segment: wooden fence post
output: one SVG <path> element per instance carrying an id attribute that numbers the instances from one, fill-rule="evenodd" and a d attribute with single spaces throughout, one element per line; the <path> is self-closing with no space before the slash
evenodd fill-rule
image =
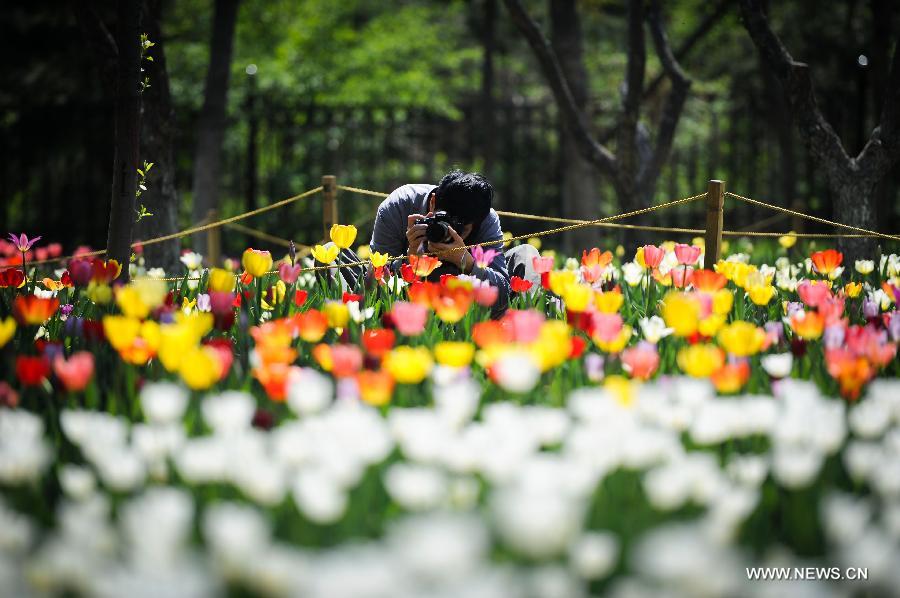
<path id="1" fill-rule="evenodd" d="M 709 180 L 706 200 L 707 206 L 706 217 L 705 250 L 704 268 L 711 270 L 720 258 L 723 223 L 723 210 L 725 187 L 725 182 L 720 180 Z"/>
<path id="2" fill-rule="evenodd" d="M 207 250 L 207 259 L 210 267 L 217 267 L 220 265 L 221 253 L 221 232 L 220 227 L 214 227 L 206 230 Z M 218 221 L 217 210 L 211 208 L 207 213 L 206 223 Z"/>
<path id="3" fill-rule="evenodd" d="M 325 175 L 322 178 L 323 196 L 323 217 L 324 239 L 329 239 L 332 225 L 338 222 L 338 205 L 336 195 L 336 176 L 332 175 Z"/>

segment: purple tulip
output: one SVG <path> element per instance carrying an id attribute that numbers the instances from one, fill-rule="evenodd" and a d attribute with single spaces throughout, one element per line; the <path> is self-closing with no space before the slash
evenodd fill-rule
<path id="1" fill-rule="evenodd" d="M 603 380 L 604 376 L 604 370 L 605 360 L 603 356 L 597 353 L 588 353 L 585 357 L 584 367 L 587 377 L 593 382 L 599 382 Z"/>
<path id="2" fill-rule="evenodd" d="M 29 251 L 36 242 L 43 237 L 40 236 L 30 239 L 23 233 L 17 237 L 14 233 L 9 233 L 8 238 L 16 247 L 22 253 Z"/>
<path id="3" fill-rule="evenodd" d="M 863 310 L 863 314 L 865 318 L 877 318 L 880 312 L 879 305 L 874 301 L 870 299 L 864 299 L 862 306 Z"/>
<path id="4" fill-rule="evenodd" d="M 892 339 L 895 341 L 900 341 L 900 312 L 894 311 L 888 323 L 888 330 Z"/>
<path id="5" fill-rule="evenodd" d="M 834 349 L 839 347 L 844 343 L 845 335 L 845 328 L 839 324 L 837 325 L 832 325 L 825 328 L 823 335 L 823 343 L 826 349 Z"/>
<path id="6" fill-rule="evenodd" d="M 88 285 L 90 283 L 93 271 L 90 261 L 86 259 L 74 259 L 69 262 L 68 268 L 70 277 L 74 285 L 83 287 Z"/>
<path id="7" fill-rule="evenodd" d="M 789 302 L 787 305 L 786 314 L 789 319 L 794 313 L 804 310 L 804 306 L 802 302 Z"/>
<path id="8" fill-rule="evenodd" d="M 771 337 L 777 341 L 775 342 L 781 342 L 784 338 L 784 326 L 781 322 L 771 321 L 767 321 L 764 325 L 767 335 Z"/>
<path id="9" fill-rule="evenodd" d="M 208 295 L 209 301 L 209 307 L 212 312 L 217 315 L 223 315 L 233 311 L 234 307 L 233 305 L 235 296 L 234 293 L 226 292 L 211 291 Z"/>

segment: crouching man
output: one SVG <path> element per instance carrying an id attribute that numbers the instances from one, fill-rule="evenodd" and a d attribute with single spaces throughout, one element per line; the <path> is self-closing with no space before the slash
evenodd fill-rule
<path id="1" fill-rule="evenodd" d="M 533 258 L 539 254 L 531 245 L 519 245 L 502 253 L 503 235 L 498 214 L 492 209 L 493 187 L 482 175 L 454 170 L 445 175 L 438 184 L 406 184 L 393 191 L 379 206 L 370 243 L 370 250 L 394 256 L 425 252 L 438 254 L 443 264 L 428 278 L 437 280 L 442 274 L 467 274 L 488 282 L 498 288 L 498 299 L 492 310 L 492 316 L 497 317 L 505 311 L 509 302 L 510 276 L 518 276 L 540 285 L 540 276 L 533 269 Z M 458 248 L 476 244 L 486 250 L 493 249 L 498 252 L 488 264 L 478 265 L 470 250 Z"/>

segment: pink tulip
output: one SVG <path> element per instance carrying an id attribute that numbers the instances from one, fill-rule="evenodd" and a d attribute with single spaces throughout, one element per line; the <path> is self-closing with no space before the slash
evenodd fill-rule
<path id="1" fill-rule="evenodd" d="M 583 278 L 587 283 L 591 284 L 599 280 L 603 275 L 605 268 L 597 264 L 590 266 L 581 265 L 581 269 Z"/>
<path id="2" fill-rule="evenodd" d="M 546 273 L 552 270 L 554 265 L 554 261 L 552 257 L 547 257 L 535 256 L 533 259 L 533 267 L 536 273 Z"/>
<path id="3" fill-rule="evenodd" d="M 281 280 L 287 284 L 291 284 L 295 283 L 302 269 L 299 264 L 293 265 L 286 261 L 281 263 L 278 270 Z"/>
<path id="4" fill-rule="evenodd" d="M 797 291 L 802 301 L 808 306 L 813 307 L 817 307 L 830 297 L 831 293 L 829 287 L 823 283 L 814 283 L 808 280 L 802 280 L 797 287 Z"/>
<path id="5" fill-rule="evenodd" d="M 544 314 L 535 310 L 509 310 L 504 316 L 502 320 L 502 325 L 509 330 L 512 338 L 512 342 L 521 343 L 528 343 L 536 340 L 540 332 L 540 329 L 545 320 Z"/>
<path id="6" fill-rule="evenodd" d="M 623 369 L 634 378 L 645 380 L 649 379 L 656 371 L 660 362 L 660 358 L 655 345 L 647 342 L 642 342 L 636 346 L 626 349 L 621 354 L 621 358 L 623 365 Z"/>
<path id="7" fill-rule="evenodd" d="M 415 336 L 421 334 L 424 330 L 428 315 L 428 308 L 420 304 L 401 301 L 395 302 L 391 312 L 391 316 L 397 331 L 406 336 Z"/>
<path id="8" fill-rule="evenodd" d="M 499 289 L 489 284 L 486 284 L 474 287 L 474 300 L 480 305 L 486 307 L 492 307 L 496 302 L 499 295 Z"/>
<path id="9" fill-rule="evenodd" d="M 95 363 L 93 354 L 86 351 L 75 352 L 67 361 L 62 355 L 57 355 L 53 362 L 53 370 L 57 377 L 68 391 L 78 392 L 84 390 L 93 375 Z"/>
<path id="10" fill-rule="evenodd" d="M 610 342 L 617 338 L 621 331 L 623 326 L 623 318 L 617 313 L 611 314 L 599 312 L 593 313 L 593 335 L 605 342 Z"/>
<path id="11" fill-rule="evenodd" d="M 489 249 L 485 250 L 479 245 L 472 248 L 472 256 L 476 265 L 481 268 L 487 268 L 494 258 L 498 255 L 498 251 L 494 249 Z"/>
<path id="12" fill-rule="evenodd" d="M 645 245 L 643 248 L 643 255 L 646 266 L 651 269 L 657 268 L 665 256 L 665 250 L 654 245 Z"/>
<path id="13" fill-rule="evenodd" d="M 209 294 L 209 299 L 210 309 L 214 314 L 219 316 L 234 312 L 234 302 L 235 294 L 230 292 L 211 291 Z"/>
<path id="14" fill-rule="evenodd" d="M 684 265 L 694 265 L 699 258 L 701 251 L 700 247 L 684 244 L 676 244 L 674 251 L 679 264 Z"/>
<path id="15" fill-rule="evenodd" d="M 673 283 L 676 288 L 684 288 L 692 282 L 693 267 L 689 266 L 683 267 L 674 268 L 669 272 L 672 276 Z"/>

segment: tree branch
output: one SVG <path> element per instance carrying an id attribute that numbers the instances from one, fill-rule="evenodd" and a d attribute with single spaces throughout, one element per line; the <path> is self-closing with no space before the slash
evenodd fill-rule
<path id="1" fill-rule="evenodd" d="M 622 116 L 618 124 L 617 153 L 624 179 L 631 185 L 636 181 L 640 165 L 637 149 L 637 127 L 640 111 L 646 62 L 646 52 L 644 36 L 644 9 L 643 0 L 628 0 L 628 51 Z"/>
<path id="2" fill-rule="evenodd" d="M 611 174 L 617 171 L 617 161 L 615 156 L 603 145 L 596 141 L 590 132 L 587 118 L 577 106 L 554 51 L 538 25 L 526 11 L 520 0 L 503 0 L 513 22 L 529 43 L 550 86 L 559 107 L 564 117 L 564 121 L 584 157 L 599 168 Z"/>
<path id="3" fill-rule="evenodd" d="M 668 38 L 664 29 L 658 0 L 652 0 L 647 18 L 656 53 L 666 74 L 672 80 L 672 88 L 666 99 L 658 128 L 656 143 L 651 160 L 641 172 L 639 178 L 642 187 L 645 182 L 652 187 L 658 177 L 663 165 L 668 160 L 677 126 L 692 82 L 684 72 L 673 54 Z"/>
<path id="4" fill-rule="evenodd" d="M 781 83 L 794 119 L 803 134 L 804 141 L 814 156 L 830 165 L 826 170 L 830 172 L 844 172 L 855 169 L 856 164 L 848 155 L 835 131 L 825 119 L 817 104 L 808 65 L 795 61 L 777 35 L 771 28 L 758 0 L 740 0 L 740 7 L 746 29 L 761 55 Z"/>
<path id="5" fill-rule="evenodd" d="M 674 58 L 679 61 L 684 59 L 693 49 L 713 28 L 728 12 L 732 4 L 733 0 L 720 0 L 711 13 L 708 14 L 698 25 L 694 31 L 689 34 L 678 48 L 674 50 Z M 652 95 L 668 74 L 664 71 L 656 76 L 645 89 L 644 96 L 645 98 Z"/>

